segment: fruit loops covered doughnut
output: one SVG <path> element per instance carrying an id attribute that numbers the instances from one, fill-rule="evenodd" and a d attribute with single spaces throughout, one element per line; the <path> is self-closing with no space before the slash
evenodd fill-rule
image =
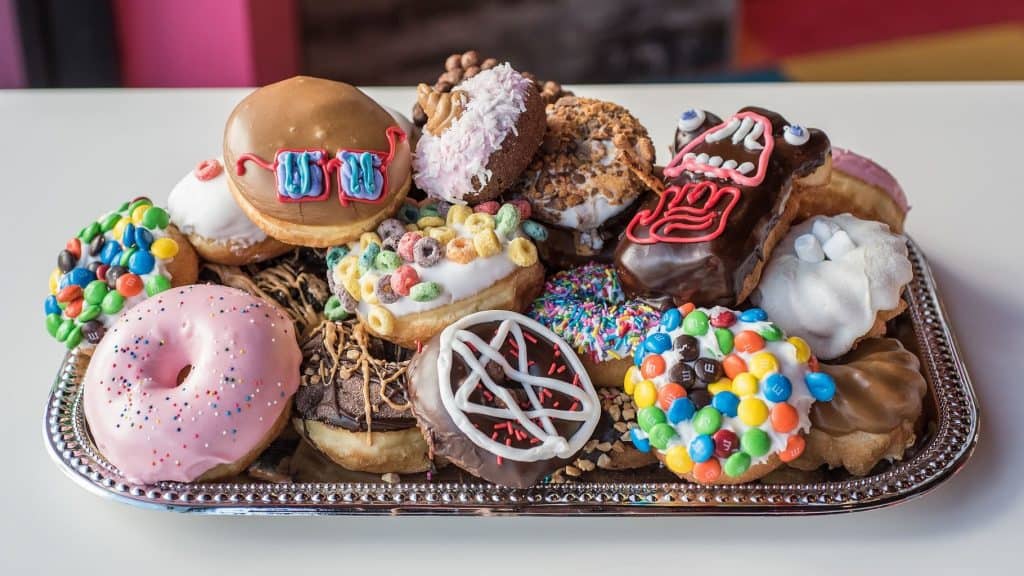
<path id="1" fill-rule="evenodd" d="M 488 310 L 461 318 L 423 346 L 409 366 L 409 392 L 413 407 L 432 454 L 446 458 L 461 469 L 494 483 L 517 488 L 527 488 L 572 459 L 592 436 L 600 416 L 600 401 L 585 371 L 571 347 L 552 332 L 527 317 L 512 312 Z"/>
<path id="2" fill-rule="evenodd" d="M 49 293 L 44 302 L 47 332 L 70 349 L 80 345 L 91 347 L 97 344 L 120 314 L 146 298 L 170 288 L 195 282 L 198 272 L 198 259 L 192 247 L 182 234 L 170 223 L 168 213 L 147 198 L 138 198 L 128 202 L 84 227 L 58 254 L 56 267 L 49 277 Z"/>
<path id="3" fill-rule="evenodd" d="M 636 448 L 653 451 L 669 470 L 688 480 L 706 484 L 731 484 L 751 481 L 800 456 L 806 444 L 802 435 L 810 428 L 808 413 L 815 401 L 829 402 L 835 392 L 835 383 L 829 374 L 817 371 L 817 363 L 805 341 L 785 335 L 758 307 L 740 312 L 721 307 L 695 308 L 690 304 L 664 311 L 658 327 L 647 334 L 635 354 L 635 364 L 625 376 L 625 390 L 632 395 L 638 409 L 637 426 L 630 431 Z"/>
<path id="4" fill-rule="evenodd" d="M 120 317 L 96 349 L 83 379 L 85 416 L 98 448 L 128 482 L 148 484 L 160 481 L 205 481 L 233 476 L 245 469 L 287 424 L 292 398 L 298 385 L 301 358 L 291 320 L 273 305 L 236 289 L 211 285 L 191 285 L 159 293 Z"/>
<path id="5" fill-rule="evenodd" d="M 596 386 L 622 386 L 624 372 L 633 362 L 632 353 L 647 331 L 658 323 L 660 315 L 657 310 L 642 300 L 627 298 L 623 292 L 614 268 L 608 265 L 593 263 L 578 268 L 557 272 L 548 278 L 542 295 L 533 303 L 528 315 L 556 333 L 575 349 Z"/>
<path id="6" fill-rule="evenodd" d="M 524 310 L 539 293 L 543 285 L 543 272 L 533 243 L 521 231 L 520 211 L 514 203 L 500 206 L 494 215 L 464 206 L 444 203 L 429 203 L 423 206 L 406 205 L 399 217 L 417 222 L 407 224 L 398 219 L 387 219 L 373 232 L 364 234 L 357 242 L 328 251 L 328 278 L 335 296 L 327 305 L 328 317 L 338 321 L 355 312 L 373 335 L 409 348 L 427 340 L 461 317 L 479 310 L 494 309 Z"/>

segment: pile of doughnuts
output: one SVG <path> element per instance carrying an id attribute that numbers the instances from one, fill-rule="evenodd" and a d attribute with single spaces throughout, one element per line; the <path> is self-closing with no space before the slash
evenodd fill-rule
<path id="1" fill-rule="evenodd" d="M 250 467 L 273 440 L 288 437 L 329 466 L 356 474 L 445 476 L 522 488 L 545 482 L 676 477 L 705 485 L 756 482 L 784 466 L 802 475 L 836 467 L 861 476 L 904 456 L 920 434 L 926 385 L 917 357 L 890 333 L 907 307 L 901 296 L 913 275 L 902 230 L 908 201 L 893 175 L 861 155 L 831 147 L 828 136 L 763 108 L 746 107 L 727 117 L 689 108 L 679 116 L 669 164 L 655 168 L 655 145 L 638 118 L 616 103 L 572 95 L 553 82 L 541 83 L 509 63 L 468 52 L 449 56 L 438 82 L 417 88 L 413 123 L 346 83 L 300 76 L 256 89 L 227 118 L 220 156 L 202 161 L 171 189 L 165 209 L 146 198 L 134 198 L 83 227 L 59 253 L 44 306 L 48 333 L 89 361 L 83 380 L 85 420 L 100 452 L 131 483 L 222 481 L 256 474 Z M 297 458 L 278 467 L 286 477 L 304 477 Z"/>

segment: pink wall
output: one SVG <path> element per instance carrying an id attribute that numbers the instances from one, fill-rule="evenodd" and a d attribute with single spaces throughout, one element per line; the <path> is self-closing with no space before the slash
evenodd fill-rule
<path id="1" fill-rule="evenodd" d="M 14 0 L 0 0 L 0 88 L 20 88 L 25 86 L 26 81 L 23 66 L 20 41 L 16 19 Z"/>
<path id="2" fill-rule="evenodd" d="M 297 7 L 294 0 L 148 0 L 144 2 L 133 0 L 114 0 L 114 10 L 119 36 L 123 86 L 135 87 L 244 86 L 260 85 L 294 75 L 298 68 L 298 24 Z"/>

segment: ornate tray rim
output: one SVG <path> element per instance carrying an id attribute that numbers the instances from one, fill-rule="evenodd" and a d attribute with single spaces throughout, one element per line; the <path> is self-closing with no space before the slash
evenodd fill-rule
<path id="1" fill-rule="evenodd" d="M 81 407 L 80 373 L 85 356 L 74 349 L 65 356 L 45 409 L 43 431 L 47 449 L 60 469 L 78 485 L 98 495 L 139 507 L 193 513 L 235 515 L 544 515 L 551 516 L 626 515 L 664 516 L 675 515 L 812 515 L 859 511 L 894 505 L 926 494 L 961 469 L 973 453 L 978 439 L 980 416 L 975 394 L 936 289 L 934 276 L 918 246 L 908 237 L 909 254 L 915 274 L 905 293 L 923 368 L 935 396 L 937 408 L 935 432 L 918 453 L 879 474 L 836 482 L 708 487 L 689 483 L 596 483 L 550 484 L 519 490 L 482 483 L 297 483 L 191 484 L 168 482 L 142 486 L 123 483 L 114 467 L 99 454 L 86 432 Z"/>

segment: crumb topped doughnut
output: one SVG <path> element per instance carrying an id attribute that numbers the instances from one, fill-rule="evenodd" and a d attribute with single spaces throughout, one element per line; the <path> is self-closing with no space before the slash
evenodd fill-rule
<path id="1" fill-rule="evenodd" d="M 163 292 L 138 305 L 119 319 L 96 349 L 83 379 L 85 416 L 98 448 L 129 482 L 147 484 L 162 481 L 204 481 L 236 475 L 245 469 L 286 425 L 292 397 L 298 385 L 300 356 L 291 320 L 273 305 L 236 289 L 211 285 L 192 285 Z"/>
<path id="2" fill-rule="evenodd" d="M 409 367 L 409 391 L 413 407 L 432 453 L 445 458 L 470 473 L 491 482 L 517 488 L 527 488 L 572 458 L 588 442 L 600 418 L 600 403 L 593 386 L 573 350 L 555 334 L 529 318 L 512 312 L 489 310 L 463 317 L 423 346 Z"/>
<path id="3" fill-rule="evenodd" d="M 121 313 L 147 298 L 171 288 L 195 282 L 198 272 L 198 258 L 190 243 L 170 221 L 167 211 L 143 196 L 127 202 L 84 227 L 57 255 L 57 264 L 49 278 L 49 294 L 45 300 L 46 328 L 50 335 L 70 349 L 80 345 L 88 349 L 97 344 Z"/>
<path id="4" fill-rule="evenodd" d="M 302 382 L 296 395 L 294 421 L 296 429 L 306 440 L 336 463 L 347 469 L 375 473 L 415 473 L 429 470 L 432 464 L 427 455 L 428 449 L 412 413 L 406 390 L 405 373 L 413 352 L 368 335 L 363 325 L 353 320 L 342 322 L 324 322 L 303 348 Z"/>
<path id="5" fill-rule="evenodd" d="M 671 472 L 692 481 L 707 484 L 733 484 L 751 481 L 798 457 L 806 447 L 803 435 L 810 428 L 809 411 L 815 401 L 827 402 L 833 398 L 836 385 L 827 373 L 818 372 L 808 344 L 797 337 L 788 338 L 758 307 L 739 312 L 722 307 L 696 308 L 689 304 L 665 311 L 657 328 L 646 335 L 642 344 L 636 347 L 635 362 L 625 377 L 626 392 L 632 394 L 638 410 L 636 426 L 630 431 L 635 446 L 642 451 L 653 450 Z"/>
<path id="6" fill-rule="evenodd" d="M 593 230 L 628 207 L 644 189 L 658 185 L 653 175 L 654 148 L 645 128 L 625 108 L 613 103 L 588 98 L 566 97 L 553 104 L 547 111 L 547 130 L 541 150 L 523 175 L 517 189 L 532 204 L 536 218 L 546 223 L 577 230 Z"/>
<path id="7" fill-rule="evenodd" d="M 458 204 L 483 202 L 497 197 L 513 184 L 533 157 L 544 135 L 544 108 L 535 85 L 505 63 L 479 73 L 457 85 L 451 93 L 437 93 L 424 84 L 418 87 L 419 101 L 428 118 L 416 148 L 413 164 L 415 181 L 418 187 L 431 196 Z"/>
<path id="8" fill-rule="evenodd" d="M 593 263 L 581 267 L 555 273 L 546 280 L 543 294 L 532 304 L 529 316 L 551 329 L 575 349 L 596 386 L 622 386 L 624 373 L 633 361 L 633 351 L 648 330 L 658 323 L 661 314 L 648 303 L 638 299 L 626 298 L 613 266 Z"/>
<path id="9" fill-rule="evenodd" d="M 224 132 L 224 161 L 228 169 L 231 192 L 250 219 L 270 236 L 292 245 L 324 247 L 353 241 L 398 209 L 411 184 L 411 152 L 407 136 L 390 114 L 361 91 L 347 84 L 301 75 L 260 88 L 241 101 L 229 117 Z"/>
<path id="10" fill-rule="evenodd" d="M 766 268 L 752 300 L 766 310 L 784 330 L 807 340 L 820 359 L 835 359 L 853 348 L 861 338 L 885 334 L 885 322 L 899 314 L 906 306 L 901 297 L 903 289 L 913 278 L 905 237 L 891 233 L 885 224 L 858 219 L 847 213 L 831 217 L 817 216 L 792 228 L 779 244 Z"/>

